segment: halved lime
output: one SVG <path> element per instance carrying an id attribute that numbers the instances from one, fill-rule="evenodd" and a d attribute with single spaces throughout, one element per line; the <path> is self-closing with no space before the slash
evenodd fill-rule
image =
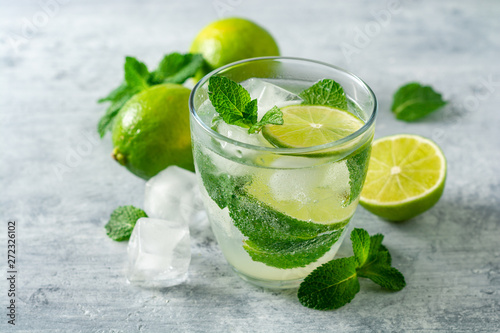
<path id="1" fill-rule="evenodd" d="M 360 201 L 361 205 L 374 214 L 392 221 L 403 221 L 419 215 L 433 206 L 440 198 L 443 192 L 446 178 L 446 159 L 440 148 L 431 140 L 420 136 L 407 134 L 401 134 L 386 137 L 375 140 L 373 144 L 369 167 L 365 183 L 361 195 Z"/>
<path id="2" fill-rule="evenodd" d="M 263 129 L 262 134 L 269 142 L 278 147 L 285 148 L 299 148 L 317 146 L 339 140 L 353 133 L 363 126 L 364 122 L 352 114 L 346 111 L 327 106 L 311 105 L 291 105 L 281 109 L 284 121 L 283 125 L 266 125 Z"/>

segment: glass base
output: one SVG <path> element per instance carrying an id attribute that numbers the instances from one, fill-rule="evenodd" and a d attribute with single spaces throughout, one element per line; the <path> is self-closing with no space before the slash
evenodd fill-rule
<path id="1" fill-rule="evenodd" d="M 245 281 L 250 283 L 256 286 L 265 288 L 270 289 L 289 289 L 298 288 L 303 280 L 304 279 L 286 280 L 264 280 L 249 276 L 239 271 L 231 265 L 230 266 L 233 270 L 239 277 Z"/>

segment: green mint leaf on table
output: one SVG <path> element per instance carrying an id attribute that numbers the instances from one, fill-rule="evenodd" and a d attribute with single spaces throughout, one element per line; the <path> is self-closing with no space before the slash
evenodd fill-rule
<path id="1" fill-rule="evenodd" d="M 357 267 L 363 266 L 367 260 L 369 256 L 370 252 L 370 236 L 366 230 L 357 228 L 351 232 L 351 238 L 354 255 L 357 262 Z"/>
<path id="2" fill-rule="evenodd" d="M 406 284 L 404 277 L 397 269 L 391 266 L 391 257 L 386 247 L 382 244 L 383 236 L 379 234 L 369 236 L 365 230 L 356 228 L 352 231 L 351 236 L 354 256 L 346 258 L 335 259 L 315 269 L 301 284 L 298 293 L 299 300 L 305 307 L 321 310 L 327 310 L 340 308 L 351 301 L 360 288 L 358 278 L 367 278 L 384 288 L 393 291 L 398 291 L 404 288 Z"/>
<path id="3" fill-rule="evenodd" d="M 250 127 L 249 132 L 250 133 L 254 133 L 259 132 L 262 128 L 263 126 L 271 124 L 274 125 L 282 125 L 283 123 L 283 114 L 281 110 L 276 106 L 275 106 L 265 114 L 260 121 L 259 121 Z"/>
<path id="4" fill-rule="evenodd" d="M 397 119 L 409 122 L 417 120 L 422 118 L 447 104 L 447 102 L 443 100 L 441 95 L 435 91 L 429 86 L 424 86 L 418 83 L 412 82 L 414 83 L 409 83 L 403 86 L 395 93 L 393 103 L 391 109 Z"/>
<path id="5" fill-rule="evenodd" d="M 167 55 L 163 58 L 156 70 L 151 73 L 150 80 L 150 84 L 152 85 L 164 83 L 172 83 L 181 84 L 196 74 L 198 70 L 202 68 L 204 64 L 204 59 L 201 54 L 181 54 L 176 52 Z"/>
<path id="6" fill-rule="evenodd" d="M 302 104 L 311 105 L 322 105 L 334 107 L 343 110 L 347 110 L 347 100 L 342 86 L 333 80 L 329 79 L 323 79 L 312 86 L 302 91 L 299 95 L 303 100 Z"/>
<path id="7" fill-rule="evenodd" d="M 308 276 L 305 279 L 300 286 L 298 293 L 299 300 L 304 306 L 315 309 L 322 310 L 328 310 L 340 308 L 350 302 L 360 290 L 360 285 L 357 277 L 356 268 L 356 261 L 354 257 L 336 259 L 324 264 L 315 270 Z"/>
<path id="8" fill-rule="evenodd" d="M 374 282 L 382 287 L 392 291 L 398 291 L 404 288 L 406 284 L 404 277 L 397 269 L 386 264 L 385 264 L 387 253 L 383 253 L 378 254 L 381 259 L 377 259 L 376 261 L 369 265 L 358 270 L 358 276 L 361 277 L 368 278 Z"/>
<path id="9" fill-rule="evenodd" d="M 252 100 L 247 90 L 242 86 L 236 82 L 222 76 L 212 76 L 209 80 L 208 88 L 210 101 L 219 115 L 227 124 L 234 125 L 249 129 L 249 134 L 256 133 L 266 124 L 276 124 L 278 125 L 283 123 L 282 114 L 280 110 L 275 106 L 264 115 L 259 123 L 258 116 L 257 99 Z"/>
<path id="10" fill-rule="evenodd" d="M 126 57 L 124 68 L 124 82 L 107 96 L 98 100 L 99 103 L 108 102 L 112 102 L 99 121 L 98 126 L 98 132 L 102 138 L 112 127 L 114 118 L 126 102 L 136 94 L 154 85 L 165 83 L 174 83 L 181 84 L 189 78 L 194 76 L 197 70 L 203 66 L 204 60 L 202 56 L 198 54 L 186 54 L 172 53 L 165 56 L 156 70 L 152 72 L 149 71 L 146 65 L 135 58 L 131 57 Z"/>
<path id="11" fill-rule="evenodd" d="M 137 208 L 133 206 L 121 206 L 116 208 L 111 215 L 109 222 L 105 226 L 106 231 L 108 236 L 112 239 L 116 241 L 124 241 L 129 239 L 136 223 L 138 219 L 143 217 L 147 217 L 147 214 L 141 209 Z"/>
<path id="12" fill-rule="evenodd" d="M 382 234 L 377 234 L 370 236 L 370 241 L 369 245 L 370 247 L 369 252 L 369 256 L 368 260 L 371 261 L 375 259 L 378 255 L 378 253 L 383 252 L 388 252 L 387 248 L 382 244 L 384 237 Z M 390 265 L 390 261 L 387 263 Z M 390 260 L 390 256 L 389 259 Z"/>

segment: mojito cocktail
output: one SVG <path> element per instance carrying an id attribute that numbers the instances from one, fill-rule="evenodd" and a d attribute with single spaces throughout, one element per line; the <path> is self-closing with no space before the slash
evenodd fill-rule
<path id="1" fill-rule="evenodd" d="M 223 67 L 208 75 L 197 84 L 190 97 L 192 142 L 197 175 L 204 203 L 214 234 L 227 261 L 242 278 L 260 286 L 275 288 L 294 288 L 314 269 L 334 257 L 347 231 L 348 224 L 355 211 L 367 171 L 375 123 L 376 99 L 370 88 L 357 77 L 338 68 L 317 62 L 294 58 L 272 57 L 246 60 Z"/>

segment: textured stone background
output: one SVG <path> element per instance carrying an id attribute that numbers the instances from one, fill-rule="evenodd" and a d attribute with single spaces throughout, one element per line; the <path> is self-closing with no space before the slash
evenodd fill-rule
<path id="1" fill-rule="evenodd" d="M 499 124 L 500 86 L 500 3 L 496 1 L 399 1 L 401 8 L 377 24 L 376 13 L 390 9 L 387 1 L 275 1 L 219 0 L 209 1 L 61 0 L 47 12 L 43 5 L 57 0 L 26 1 L 2 0 L 0 4 L 0 189 L 0 249 L 2 266 L 5 272 L 6 222 L 10 219 L 18 220 L 18 320 L 15 329 L 6 323 L 7 281 L 0 278 L 0 331 L 41 332 L 309 332 L 330 331 L 357 332 L 500 332 L 500 175 Z M 388 224 L 359 207 L 352 225 L 365 228 L 371 233 L 383 232 L 395 265 L 404 273 L 408 286 L 399 293 L 385 292 L 370 282 L 362 282 L 361 290 L 352 303 L 336 311 L 320 312 L 301 307 L 294 291 L 271 292 L 243 283 L 227 266 L 207 225 L 193 228 L 193 258 L 188 282 L 178 287 L 158 290 L 141 289 L 125 283 L 126 245 L 109 241 L 102 227 L 116 205 L 131 204 L 142 206 L 144 183 L 110 159 L 111 146 L 109 136 L 100 141 L 94 128 L 105 107 L 95 103 L 121 80 L 124 55 L 133 55 L 154 67 L 166 52 L 187 50 L 198 29 L 220 16 L 250 17 L 270 30 L 279 42 L 283 55 L 312 58 L 341 66 L 361 76 L 373 89 L 381 102 L 376 137 L 397 133 L 416 133 L 435 139 L 443 149 L 449 164 L 447 186 L 442 199 L 431 211 L 404 224 Z M 435 86 L 451 104 L 422 121 L 410 124 L 396 121 L 389 111 L 393 92 L 404 83 L 415 80 Z M 362 41 L 359 31 L 368 31 L 371 36 Z"/>

